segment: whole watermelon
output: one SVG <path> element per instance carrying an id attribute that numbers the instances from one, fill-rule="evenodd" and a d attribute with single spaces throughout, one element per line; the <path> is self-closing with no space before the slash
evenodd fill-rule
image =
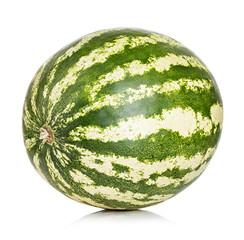
<path id="1" fill-rule="evenodd" d="M 41 66 L 30 85 L 25 100 L 23 114 L 23 128 L 24 142 L 31 162 L 39 174 L 54 187 L 67 196 L 77 201 L 106 209 L 136 209 L 153 205 L 166 200 L 177 194 L 198 178 L 207 166 L 216 149 L 222 126 L 223 113 L 221 96 L 213 76 L 204 64 L 194 53 L 172 38 L 153 32 L 137 29 L 120 28 L 99 31 L 83 37 L 60 50 Z"/>

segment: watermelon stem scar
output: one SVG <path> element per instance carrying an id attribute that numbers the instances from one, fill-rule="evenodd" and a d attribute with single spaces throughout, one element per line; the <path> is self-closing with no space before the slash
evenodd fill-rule
<path id="1" fill-rule="evenodd" d="M 44 140 L 41 142 L 45 143 L 48 142 L 46 143 L 52 144 L 54 140 L 54 138 L 52 130 L 49 126 L 45 125 L 41 128 L 40 129 L 40 138 L 38 139 Z"/>

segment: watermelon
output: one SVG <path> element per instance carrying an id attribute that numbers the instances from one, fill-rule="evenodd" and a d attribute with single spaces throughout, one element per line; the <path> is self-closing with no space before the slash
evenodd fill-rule
<path id="1" fill-rule="evenodd" d="M 121 28 L 99 31 L 85 36 L 63 48 L 51 57 L 40 67 L 29 86 L 23 107 L 23 133 L 25 146 L 30 160 L 37 172 L 51 185 L 66 196 L 79 202 L 106 209 L 138 209 L 162 202 L 172 197 L 187 187 L 200 176 L 207 166 L 216 149 L 222 128 L 223 110 L 221 96 L 214 78 L 204 63 L 190 50 L 174 39 L 154 32 L 139 29 Z"/>

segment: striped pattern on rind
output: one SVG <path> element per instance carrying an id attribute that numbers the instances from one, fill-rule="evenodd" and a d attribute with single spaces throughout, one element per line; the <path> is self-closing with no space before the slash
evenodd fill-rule
<path id="1" fill-rule="evenodd" d="M 221 98 L 216 83 L 208 69 L 195 54 L 178 42 L 166 36 L 142 30 L 121 28 L 101 31 L 88 35 L 65 47 L 50 58 L 38 71 L 29 87 L 26 97 L 23 114 L 23 125 L 24 141 L 30 160 L 39 174 L 54 187 L 72 199 L 94 206 L 110 209 L 135 209 L 152 205 L 166 200 L 181 191 L 201 175 L 215 151 L 221 131 L 223 118 Z M 44 140 L 47 133 L 39 133 L 45 125 L 52 130 L 54 141 L 50 143 Z"/>

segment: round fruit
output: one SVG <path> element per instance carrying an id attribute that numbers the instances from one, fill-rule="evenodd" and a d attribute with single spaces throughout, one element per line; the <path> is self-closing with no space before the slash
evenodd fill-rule
<path id="1" fill-rule="evenodd" d="M 172 197 L 192 183 L 204 170 L 215 151 L 222 127 L 222 103 L 220 94 L 214 78 L 202 61 L 191 51 L 172 38 L 156 33 L 138 29 L 129 29 L 125 28 L 99 31 L 86 36 L 65 47 L 55 54 L 39 69 L 29 87 L 24 104 L 23 121 L 24 142 L 30 159 L 38 173 L 55 188 L 67 196 L 80 202 L 107 209 L 135 209 L 153 205 Z"/>

